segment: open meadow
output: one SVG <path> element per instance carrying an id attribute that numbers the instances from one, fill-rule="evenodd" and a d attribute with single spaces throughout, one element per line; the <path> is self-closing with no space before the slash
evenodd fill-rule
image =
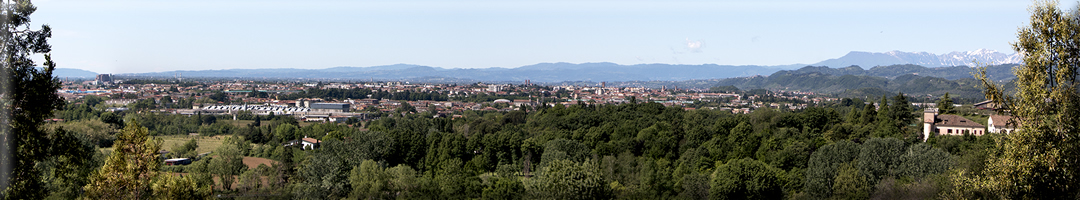
<path id="1" fill-rule="evenodd" d="M 175 148 L 180 146 L 194 138 L 198 143 L 196 150 L 199 154 L 210 152 L 218 148 L 224 141 L 227 136 L 200 136 L 178 135 L 170 135 L 166 136 L 153 136 L 152 139 L 160 139 L 163 141 L 162 145 L 162 149 L 170 151 Z"/>

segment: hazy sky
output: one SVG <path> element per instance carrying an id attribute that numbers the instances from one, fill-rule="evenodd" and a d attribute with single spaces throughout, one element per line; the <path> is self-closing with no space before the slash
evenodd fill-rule
<path id="1" fill-rule="evenodd" d="M 139 1 L 34 0 L 39 10 L 31 17 L 35 24 L 47 23 L 53 27 L 53 57 L 60 67 L 84 69 L 101 73 L 113 73 L 242 68 L 324 68 L 340 66 L 373 66 L 403 63 L 449 68 L 517 67 L 545 62 L 611 62 L 621 64 L 659 63 L 680 64 L 767 65 L 808 64 L 845 55 L 849 51 L 885 52 L 895 50 L 942 54 L 954 51 L 970 51 L 982 48 L 1012 53 L 1009 43 L 1016 40 L 1016 30 L 1028 22 L 1029 0 L 981 0 L 959 1 L 937 0 L 765 1 L 528 1 L 239 1 L 235 0 Z"/>

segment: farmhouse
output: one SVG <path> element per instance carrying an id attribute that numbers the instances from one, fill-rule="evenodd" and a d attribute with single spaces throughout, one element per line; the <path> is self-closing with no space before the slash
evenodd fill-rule
<path id="1" fill-rule="evenodd" d="M 321 143 L 321 141 L 313 138 L 305 137 L 304 138 L 297 140 L 293 140 L 286 142 L 283 146 L 287 147 L 294 146 L 299 146 L 303 148 L 301 149 L 314 149 L 318 147 Z"/>
<path id="2" fill-rule="evenodd" d="M 924 141 L 933 134 L 940 135 L 961 135 L 965 134 L 980 135 L 985 134 L 986 126 L 965 118 L 961 116 L 945 114 L 939 115 L 936 109 L 928 109 L 923 115 L 923 123 L 924 127 L 923 129 Z"/>

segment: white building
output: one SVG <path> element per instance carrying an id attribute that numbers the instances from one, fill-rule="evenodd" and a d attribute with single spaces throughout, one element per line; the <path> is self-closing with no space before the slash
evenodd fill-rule
<path id="1" fill-rule="evenodd" d="M 300 145 L 303 149 L 307 150 L 308 149 L 314 149 L 318 147 L 321 142 L 321 141 L 316 139 L 307 137 L 305 135 L 305 137 L 299 140 L 292 140 L 285 143 L 284 146 L 288 147 L 291 146 L 295 146 Z"/>
<path id="2" fill-rule="evenodd" d="M 988 129 L 987 131 L 993 133 L 1007 133 L 1005 134 L 1011 133 L 1015 131 L 1015 122 L 1010 122 L 1012 118 L 1011 116 L 997 115 L 991 115 L 987 121 Z"/>

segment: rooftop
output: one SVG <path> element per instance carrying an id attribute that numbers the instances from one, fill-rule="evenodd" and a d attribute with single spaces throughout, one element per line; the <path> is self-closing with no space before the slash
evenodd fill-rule
<path id="1" fill-rule="evenodd" d="M 945 126 L 966 127 L 985 127 L 984 125 L 980 124 L 968 119 L 961 116 L 944 114 L 936 117 L 937 119 L 935 125 L 938 126 Z"/>
<path id="2" fill-rule="evenodd" d="M 303 141 L 311 143 L 319 143 L 322 141 L 312 138 L 304 137 L 306 138 L 302 138 Z"/>
<path id="3" fill-rule="evenodd" d="M 998 127 L 1013 127 L 1016 125 L 1014 124 L 1009 124 L 1009 122 L 1012 118 L 1011 116 L 999 115 L 991 115 L 989 119 L 993 126 Z"/>

